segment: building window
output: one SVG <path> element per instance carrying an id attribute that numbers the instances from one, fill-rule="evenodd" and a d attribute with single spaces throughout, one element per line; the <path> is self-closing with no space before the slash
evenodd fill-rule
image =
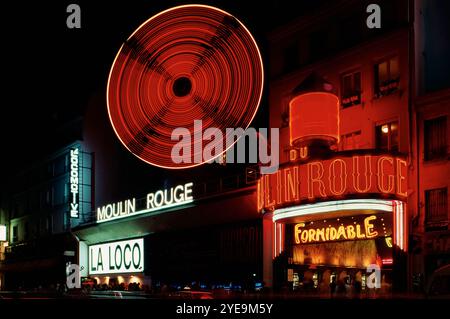
<path id="1" fill-rule="evenodd" d="M 18 241 L 19 239 L 18 229 L 18 225 L 14 225 L 12 228 L 12 242 L 14 243 Z"/>
<path id="2" fill-rule="evenodd" d="M 375 93 L 377 97 L 385 96 L 390 94 L 398 89 L 400 79 L 399 62 L 398 57 L 392 57 L 381 62 L 375 65 L 375 82 Z"/>
<path id="3" fill-rule="evenodd" d="M 361 72 L 352 72 L 354 73 L 349 73 L 342 76 L 341 83 L 341 95 L 342 105 L 344 108 L 349 106 L 356 105 L 361 103 Z"/>
<path id="4" fill-rule="evenodd" d="M 44 235 L 51 233 L 52 229 L 52 220 L 51 216 L 44 216 L 46 217 L 41 217 L 40 222 L 41 233 Z"/>
<path id="5" fill-rule="evenodd" d="M 46 207 L 46 195 L 45 191 L 41 190 L 39 193 L 39 198 L 40 196 L 39 203 L 41 209 L 45 207 Z"/>
<path id="6" fill-rule="evenodd" d="M 46 221 L 46 230 L 48 233 L 52 233 L 53 231 L 53 219 L 51 215 L 49 216 L 47 216 Z"/>
<path id="7" fill-rule="evenodd" d="M 424 121 L 424 146 L 425 152 L 424 157 L 426 161 L 430 160 L 441 159 L 445 158 L 447 155 L 447 120 L 446 116 L 442 116 L 434 119 Z"/>
<path id="8" fill-rule="evenodd" d="M 51 203 L 50 203 L 53 208 L 55 205 L 55 190 L 53 186 L 51 188 Z"/>
<path id="9" fill-rule="evenodd" d="M 70 185 L 69 183 L 65 183 L 64 191 L 64 195 L 62 196 L 64 196 L 63 201 L 64 204 L 69 202 L 69 193 Z"/>
<path id="10" fill-rule="evenodd" d="M 51 162 L 47 164 L 47 177 L 54 177 L 55 175 L 55 167 L 54 162 Z"/>
<path id="11" fill-rule="evenodd" d="M 45 202 L 47 206 L 50 206 L 52 201 L 52 196 L 51 196 L 52 194 L 51 189 L 49 189 L 46 191 L 45 198 Z"/>
<path id="12" fill-rule="evenodd" d="M 377 126 L 376 127 L 376 149 L 391 151 L 395 152 L 399 150 L 398 126 L 398 122 L 396 121 Z"/>
<path id="13" fill-rule="evenodd" d="M 429 230 L 436 230 L 436 228 L 447 228 L 448 222 L 448 217 L 447 194 L 447 188 L 439 188 L 437 189 L 427 190 L 425 193 L 425 200 L 426 228 Z"/>
<path id="14" fill-rule="evenodd" d="M 361 140 L 361 131 L 358 131 L 347 134 L 341 136 L 341 150 L 351 150 L 358 149 L 360 148 Z"/>

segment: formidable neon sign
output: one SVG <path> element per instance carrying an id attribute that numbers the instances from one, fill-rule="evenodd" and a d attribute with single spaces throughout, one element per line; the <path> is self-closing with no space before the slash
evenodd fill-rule
<path id="1" fill-rule="evenodd" d="M 79 191 L 79 148 L 74 148 L 76 149 L 71 149 L 70 154 L 70 192 L 71 196 L 70 203 L 70 214 L 71 218 L 79 218 L 79 195 L 78 197 Z"/>
<path id="2" fill-rule="evenodd" d="M 403 199 L 407 196 L 407 162 L 399 157 L 384 155 L 357 155 L 353 156 L 341 156 L 330 159 L 311 161 L 307 163 L 287 166 L 283 167 L 273 174 L 263 176 L 258 182 L 258 210 L 265 209 L 272 209 L 302 202 L 309 202 L 345 198 L 352 195 L 365 194 L 380 194 L 384 197 L 388 196 Z"/>
<path id="3" fill-rule="evenodd" d="M 115 203 L 108 204 L 101 207 L 97 208 L 97 221 L 98 223 L 140 214 L 152 212 L 193 202 L 193 198 L 192 191 L 193 183 L 187 183 L 183 185 L 178 185 L 169 189 L 161 190 L 147 194 L 145 202 L 146 202 L 145 208 L 136 211 L 136 204 L 137 202 L 135 198 L 129 199 Z"/>
<path id="4" fill-rule="evenodd" d="M 334 241 L 371 239 L 382 236 L 390 236 L 392 231 L 391 228 L 391 219 L 385 214 L 380 215 L 358 216 L 347 218 L 349 220 L 339 222 L 339 220 L 326 221 L 326 223 L 317 222 L 313 222 L 308 225 L 305 223 L 299 223 L 294 225 L 294 240 L 295 244 L 301 244 Z"/>

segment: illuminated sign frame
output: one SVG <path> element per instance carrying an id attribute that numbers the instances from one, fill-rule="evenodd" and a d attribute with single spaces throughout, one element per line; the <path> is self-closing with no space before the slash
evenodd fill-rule
<path id="1" fill-rule="evenodd" d="M 365 210 L 369 210 L 389 212 L 393 212 L 393 201 L 376 199 L 350 199 L 352 200 L 330 201 L 303 205 L 277 209 L 273 213 L 273 221 L 276 222 L 293 217 L 313 215 L 340 211 Z"/>
<path id="2" fill-rule="evenodd" d="M 193 183 L 191 182 L 183 185 L 178 185 L 169 189 L 161 190 L 147 194 L 145 202 L 146 202 L 145 208 L 140 210 L 136 210 L 136 198 L 128 199 L 120 202 L 108 204 L 97 208 L 97 223 L 105 222 L 146 213 L 154 212 L 169 208 L 180 206 L 193 202 L 193 198 L 192 191 Z"/>
<path id="3" fill-rule="evenodd" d="M 372 239 L 380 237 L 387 237 L 392 235 L 392 215 L 388 213 L 379 213 L 377 214 L 348 216 L 323 220 L 319 220 L 308 222 L 301 222 L 296 224 L 292 224 L 293 228 L 293 234 L 294 244 L 302 244 L 319 243 L 349 240 L 361 240 Z"/>
<path id="4" fill-rule="evenodd" d="M 101 244 L 91 245 L 88 247 L 89 255 L 88 261 L 89 275 L 106 274 L 133 273 L 139 273 L 144 271 L 144 241 L 142 237 L 138 239 L 135 239 Z"/>
<path id="5" fill-rule="evenodd" d="M 70 194 L 71 194 L 69 202 L 70 218 L 79 218 L 80 213 L 79 196 L 79 181 L 80 177 L 79 168 L 79 148 L 74 148 L 70 150 L 70 179 L 69 183 L 70 187 Z"/>
<path id="6" fill-rule="evenodd" d="M 350 198 L 353 196 L 357 198 L 369 194 L 377 195 L 382 198 L 393 198 L 403 200 L 407 197 L 407 163 L 402 157 L 386 155 L 373 155 L 369 154 L 357 155 L 339 154 L 329 159 L 313 160 L 308 162 L 285 165 L 273 174 L 262 176 L 257 185 L 257 197 L 258 212 L 264 209 L 273 210 L 279 208 L 308 203 Z"/>
<path id="7" fill-rule="evenodd" d="M 408 240 L 406 203 L 398 200 L 364 199 L 352 199 L 345 200 L 321 202 L 312 204 L 298 205 L 290 207 L 275 209 L 272 216 L 274 233 L 273 240 L 273 257 L 277 256 L 284 250 L 284 232 L 285 224 L 289 219 L 297 217 L 308 216 L 321 215 L 332 212 L 345 211 L 352 211 L 369 210 L 387 212 L 392 213 L 392 244 L 397 245 L 402 251 L 408 251 Z"/>

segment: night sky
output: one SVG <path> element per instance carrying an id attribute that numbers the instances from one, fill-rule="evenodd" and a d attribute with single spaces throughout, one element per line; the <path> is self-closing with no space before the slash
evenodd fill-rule
<path id="1" fill-rule="evenodd" d="M 59 1 L 54 3 L 31 1 L 2 4 L 3 80 L 3 100 L 0 119 L 0 134 L 2 149 L 1 164 L 1 174 L 11 173 L 24 164 L 62 145 L 55 145 L 60 135 L 64 133 L 64 124 L 83 114 L 88 101 L 94 95 L 105 91 L 109 70 L 116 53 L 125 39 L 142 23 L 154 14 L 173 6 L 193 2 L 191 1 L 172 1 L 129 0 L 116 2 L 108 1 Z M 221 8 L 234 15 L 246 25 L 256 38 L 265 59 L 265 36 L 268 31 L 294 17 L 305 13 L 323 1 L 269 1 L 259 5 L 240 0 L 222 0 L 220 1 L 196 1 L 196 3 L 210 4 Z M 66 24 L 66 8 L 69 3 L 80 4 L 82 29 L 67 29 Z"/>

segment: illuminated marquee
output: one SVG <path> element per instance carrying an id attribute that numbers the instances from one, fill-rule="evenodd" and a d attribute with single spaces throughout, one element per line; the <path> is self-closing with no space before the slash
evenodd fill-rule
<path id="1" fill-rule="evenodd" d="M 407 195 L 407 163 L 403 158 L 386 155 L 356 155 L 354 156 L 341 156 L 330 159 L 311 161 L 307 163 L 287 166 L 281 168 L 274 174 L 262 176 L 258 183 L 258 210 L 265 209 L 273 209 L 303 202 L 307 203 L 316 201 L 345 198 L 352 195 L 365 194 L 380 194 L 384 197 L 390 197 L 405 199 Z"/>
<path id="2" fill-rule="evenodd" d="M 70 214 L 71 218 L 79 218 L 79 160 L 79 148 L 74 148 L 76 149 L 71 149 L 70 154 L 70 192 L 71 196 L 70 203 Z"/>
<path id="3" fill-rule="evenodd" d="M 147 203 L 144 208 L 137 211 L 136 207 L 137 202 L 135 198 L 129 199 L 116 203 L 108 204 L 101 207 L 97 208 L 97 221 L 98 223 L 140 214 L 152 212 L 193 202 L 193 198 L 192 191 L 193 183 L 187 183 L 183 185 L 178 185 L 169 189 L 161 190 L 147 194 L 145 202 Z"/>
<path id="4" fill-rule="evenodd" d="M 137 239 L 101 244 L 89 246 L 89 274 L 102 274 L 125 273 L 129 273 L 144 272 L 144 242 L 142 238 L 141 239 Z"/>
<path id="5" fill-rule="evenodd" d="M 378 215 L 355 216 L 336 219 L 304 223 L 305 222 L 294 224 L 294 240 L 295 244 L 301 244 L 323 242 L 349 240 L 353 240 L 372 239 L 378 237 L 382 237 L 391 236 L 392 232 L 392 217 L 387 214 L 376 214 Z"/>

